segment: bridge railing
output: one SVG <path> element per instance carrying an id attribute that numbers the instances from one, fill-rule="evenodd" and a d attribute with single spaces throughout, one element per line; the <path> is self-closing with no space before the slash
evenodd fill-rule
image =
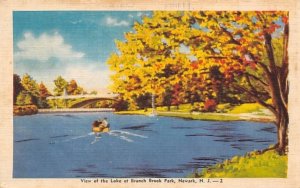
<path id="1" fill-rule="evenodd" d="M 56 109 L 38 109 L 38 113 L 56 113 L 73 112 L 112 112 L 116 110 L 113 108 L 58 108 Z"/>
<path id="2" fill-rule="evenodd" d="M 117 95 L 119 94 L 109 94 L 105 95 L 70 95 L 54 96 L 50 96 L 45 99 L 70 99 L 85 98 L 109 98 L 113 99 L 119 96 Z"/>

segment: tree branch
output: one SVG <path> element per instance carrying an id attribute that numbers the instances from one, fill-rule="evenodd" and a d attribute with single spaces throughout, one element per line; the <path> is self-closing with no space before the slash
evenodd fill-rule
<path id="1" fill-rule="evenodd" d="M 250 77 L 259 82 L 264 86 L 270 86 L 268 84 L 256 76 L 251 74 L 247 72 L 245 74 Z"/>
<path id="2" fill-rule="evenodd" d="M 259 95 L 269 95 L 269 93 L 265 92 L 257 91 L 256 89 L 251 82 L 251 81 L 248 74 L 246 74 L 246 80 L 247 80 L 249 87 L 250 85 L 251 91 L 251 92 L 255 94 L 256 96 Z"/>
<path id="3" fill-rule="evenodd" d="M 242 44 L 238 41 L 236 40 L 235 40 L 232 34 L 231 32 L 230 34 L 230 32 L 226 30 L 227 29 L 219 25 L 223 32 L 228 36 L 229 36 L 230 40 L 228 42 L 233 44 L 240 45 Z"/>
<path id="4" fill-rule="evenodd" d="M 263 106 L 267 108 L 275 115 L 277 114 L 277 111 L 276 110 L 272 105 L 268 104 L 262 100 L 257 96 L 253 93 L 247 89 L 241 86 L 237 85 L 233 85 L 234 88 L 240 91 L 248 93 L 250 97 L 251 97 L 257 102 Z"/>

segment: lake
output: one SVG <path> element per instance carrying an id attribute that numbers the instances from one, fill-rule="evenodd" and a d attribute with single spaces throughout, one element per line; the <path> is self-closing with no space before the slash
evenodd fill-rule
<path id="1" fill-rule="evenodd" d="M 171 117 L 152 117 L 137 115 L 119 115 L 112 113 L 88 113 L 40 114 L 29 116 L 14 116 L 14 143 L 13 178 L 64 178 L 97 177 L 125 178 L 134 177 L 163 177 L 178 178 L 185 177 L 196 169 L 200 170 L 205 167 L 215 164 L 236 155 L 243 155 L 247 152 L 257 149 L 263 149 L 276 142 L 276 129 L 272 123 L 263 123 L 242 121 L 226 122 L 190 120 Z M 91 124 L 95 119 L 107 117 L 111 127 L 111 131 L 98 137 L 91 132 Z"/>

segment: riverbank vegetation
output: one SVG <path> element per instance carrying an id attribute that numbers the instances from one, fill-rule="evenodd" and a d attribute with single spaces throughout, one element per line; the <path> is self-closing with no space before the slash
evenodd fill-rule
<path id="1" fill-rule="evenodd" d="M 13 115 L 20 115 L 18 116 L 27 115 L 31 115 L 36 114 L 38 113 L 38 109 L 37 106 L 33 105 L 25 105 L 23 106 L 14 106 L 13 109 Z"/>
<path id="2" fill-rule="evenodd" d="M 243 156 L 236 156 L 230 159 L 224 161 L 213 166 L 205 168 L 200 172 L 195 172 L 188 177 L 201 178 L 220 178 L 218 177 L 225 178 L 248 178 L 246 177 L 255 178 L 287 178 L 287 155 L 280 155 L 274 150 L 270 150 L 265 152 L 255 151 L 248 153 Z"/>
<path id="3" fill-rule="evenodd" d="M 288 102 L 288 54 L 287 50 L 289 33 L 288 12 L 278 11 L 269 12 L 251 11 L 244 12 L 236 11 L 154 11 L 152 15 L 143 17 L 142 22 L 134 22 L 133 31 L 125 33 L 125 40 L 116 42 L 118 52 L 111 55 L 107 62 L 114 73 L 112 77 L 113 82 L 112 87 L 113 92 L 120 94 L 120 99 L 122 107 L 117 110 L 140 110 L 158 106 L 166 106 L 168 111 L 174 106 L 179 110 L 179 105 L 190 104 L 195 108 L 191 111 L 203 113 L 217 112 L 217 106 L 228 103 L 232 106 L 241 105 L 240 109 L 230 112 L 234 114 L 247 109 L 254 112 L 256 108 L 243 107 L 244 103 L 257 103 L 273 113 L 278 135 L 278 142 L 275 146 L 279 153 L 285 154 L 288 141 L 287 135 L 288 125 L 288 114 L 287 110 Z M 202 106 L 194 106 L 196 102 L 203 103 Z M 223 111 L 230 111 L 226 106 Z"/>
<path id="4" fill-rule="evenodd" d="M 166 106 L 161 107 L 157 107 L 155 112 L 160 116 L 165 116 L 182 118 L 198 120 L 224 121 L 230 121 L 247 120 L 251 121 L 270 122 L 274 121 L 274 116 L 264 107 L 256 103 L 245 103 L 245 104 L 233 106 L 229 104 L 219 104 L 216 108 L 216 112 L 204 112 L 194 111 L 194 106 L 190 104 L 184 104 L 176 106 L 171 106 L 169 110 Z M 152 111 L 151 107 L 143 110 L 128 111 L 120 111 L 116 112 L 117 114 L 130 115 L 136 114 L 137 115 L 151 115 Z"/>

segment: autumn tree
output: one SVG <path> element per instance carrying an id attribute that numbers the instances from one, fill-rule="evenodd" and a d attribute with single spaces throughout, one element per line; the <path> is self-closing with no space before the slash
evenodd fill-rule
<path id="1" fill-rule="evenodd" d="M 42 81 L 39 85 L 39 107 L 45 108 L 50 106 L 48 105 L 47 100 L 46 98 L 49 96 L 51 96 L 51 94 L 48 90 L 47 88 L 43 83 Z"/>
<path id="2" fill-rule="evenodd" d="M 73 79 L 67 84 L 66 90 L 67 88 L 67 93 L 70 95 L 75 95 L 82 94 L 83 92 L 83 88 L 78 86 L 76 81 Z"/>
<path id="3" fill-rule="evenodd" d="M 45 99 L 49 96 L 51 96 L 51 94 L 48 90 L 47 88 L 43 83 L 42 81 L 39 85 L 39 94 L 40 98 L 44 100 Z"/>
<path id="4" fill-rule="evenodd" d="M 278 142 L 275 147 L 279 153 L 285 153 L 287 144 L 288 121 L 289 121 L 287 108 L 288 100 L 288 82 L 287 78 L 288 72 L 288 53 L 287 49 L 289 32 L 288 13 L 276 11 L 268 12 L 241 12 L 237 11 L 233 12 L 217 11 L 202 11 L 198 12 L 188 12 L 189 16 L 188 20 L 199 28 L 191 27 L 194 33 L 190 40 L 186 41 L 187 45 L 191 46 L 192 51 L 199 61 L 203 62 L 202 68 L 213 65 L 220 66 L 220 71 L 224 74 L 225 82 L 237 91 L 245 93 L 263 106 L 267 108 L 275 115 L 276 119 L 275 125 L 278 131 Z M 273 99 L 271 105 L 265 101 L 269 98 Z"/>
<path id="5" fill-rule="evenodd" d="M 144 17 L 141 23 L 135 22 L 132 32 L 125 33 L 125 41 L 117 41 L 118 53 L 112 54 L 108 61 L 111 70 L 116 73 L 112 76 L 113 83 L 113 91 L 121 94 L 130 104 L 135 105 L 134 96 L 139 96 L 147 93 L 151 93 L 162 98 L 172 94 L 172 104 L 178 104 L 186 102 L 183 98 L 193 101 L 192 97 L 197 96 L 199 100 L 205 100 L 208 106 L 215 106 L 214 98 L 219 102 L 230 93 L 234 95 L 243 94 L 270 110 L 275 116 L 278 135 L 278 142 L 275 147 L 279 153 L 284 154 L 287 146 L 288 116 L 287 106 L 288 102 L 288 53 L 287 49 L 289 32 L 288 13 L 280 11 L 251 11 L 247 12 L 233 11 L 192 11 L 188 12 L 176 11 L 171 12 L 157 11 L 150 17 Z M 267 99 L 272 99 L 272 103 L 266 103 Z"/>
<path id="6" fill-rule="evenodd" d="M 180 36 L 182 29 L 174 30 L 177 26 L 186 24 L 170 18 L 176 18 L 180 16 L 181 12 L 154 12 L 153 18 L 144 17 L 142 23 L 134 22 L 134 32 L 125 33 L 126 42 L 119 41 L 115 42 L 120 53 L 112 54 L 108 61 L 111 70 L 115 72 L 115 73 L 112 77 L 114 84 L 112 88 L 114 92 L 120 93 L 130 104 L 134 108 L 137 102 L 132 99 L 148 93 L 155 97 L 163 99 L 162 95 L 166 92 L 167 84 L 170 89 L 181 80 L 183 70 L 181 66 L 185 63 L 188 63 L 186 56 L 179 53 L 180 49 L 180 44 L 176 42 L 176 38 L 167 38 L 174 32 L 180 32 L 178 33 L 174 33 L 175 36 Z"/>

